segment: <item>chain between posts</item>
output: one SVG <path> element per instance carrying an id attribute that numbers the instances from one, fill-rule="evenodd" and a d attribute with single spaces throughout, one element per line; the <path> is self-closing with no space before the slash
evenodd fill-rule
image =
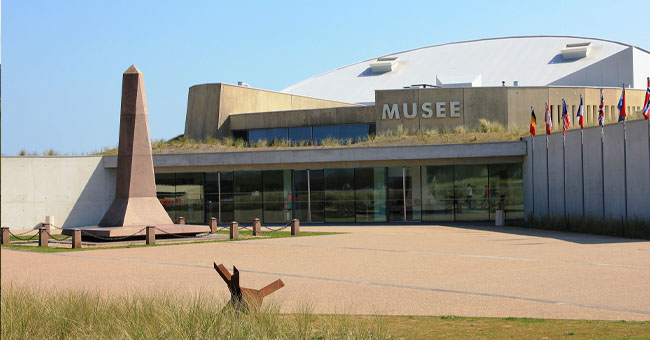
<path id="1" fill-rule="evenodd" d="M 82 229 L 80 229 L 82 236 L 85 232 L 86 236 L 88 236 L 99 239 L 99 240 L 110 241 L 118 241 L 127 239 L 137 235 L 146 229 L 146 227 L 141 229 L 130 235 L 125 236 L 121 237 L 103 237 L 91 234 L 86 231 Z"/>
<path id="2" fill-rule="evenodd" d="M 9 228 L 8 230 L 10 234 L 10 235 L 14 237 L 20 241 L 27 241 L 36 239 L 38 236 L 38 232 L 30 237 L 22 238 L 19 236 L 25 235 L 27 232 L 25 232 L 25 233 L 14 234 Z M 34 230 L 30 230 L 29 232 L 31 232 Z"/>
<path id="3" fill-rule="evenodd" d="M 290 227 L 291 223 L 290 222 L 282 226 L 276 228 L 268 227 L 270 226 L 262 227 L 268 229 L 268 231 L 262 231 L 262 233 L 270 233 L 274 232 L 281 231 Z"/>
<path id="4" fill-rule="evenodd" d="M 189 236 L 172 233 L 159 228 L 154 226 L 155 229 L 162 232 L 162 233 L 173 236 L 173 237 L 182 238 L 200 238 L 208 236 L 209 234 L 207 233 L 200 236 L 196 235 L 191 235 Z"/>

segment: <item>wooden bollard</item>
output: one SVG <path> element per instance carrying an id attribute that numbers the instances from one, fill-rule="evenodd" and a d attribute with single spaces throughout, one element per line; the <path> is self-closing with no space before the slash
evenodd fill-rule
<path id="1" fill-rule="evenodd" d="M 46 228 L 42 227 L 40 228 L 39 229 L 39 247 L 48 247 L 49 233 Z"/>
<path id="2" fill-rule="evenodd" d="M 234 221 L 230 223 L 230 239 L 237 239 L 239 236 L 239 229 L 238 222 Z"/>
<path id="3" fill-rule="evenodd" d="M 82 240 L 81 231 L 80 229 L 75 229 L 73 230 L 72 239 L 72 248 L 74 249 L 81 248 L 81 244 Z"/>
<path id="4" fill-rule="evenodd" d="M 259 218 L 255 218 L 252 223 L 252 230 L 253 236 L 261 236 L 261 223 Z"/>
<path id="5" fill-rule="evenodd" d="M 41 227 L 46 229 L 48 233 L 51 233 L 51 224 L 48 222 L 44 222 Z"/>
<path id="6" fill-rule="evenodd" d="M 177 218 L 179 219 L 179 224 L 185 224 L 185 219 L 186 218 L 182 217 Z"/>
<path id="7" fill-rule="evenodd" d="M 291 222 L 291 235 L 294 236 L 298 236 L 300 233 L 300 224 L 298 219 L 293 219 Z"/>
<path id="8" fill-rule="evenodd" d="M 216 233 L 217 231 L 217 219 L 215 217 L 211 217 L 210 220 L 209 225 L 210 229 L 210 233 Z"/>
<path id="9" fill-rule="evenodd" d="M 155 227 L 153 226 L 147 226 L 146 229 L 146 243 L 147 245 L 151 245 L 155 244 Z"/>
<path id="10" fill-rule="evenodd" d="M 10 237 L 9 228 L 7 227 L 2 227 L 1 230 L 2 230 L 1 239 L 1 244 L 6 244 L 6 245 L 10 244 Z"/>

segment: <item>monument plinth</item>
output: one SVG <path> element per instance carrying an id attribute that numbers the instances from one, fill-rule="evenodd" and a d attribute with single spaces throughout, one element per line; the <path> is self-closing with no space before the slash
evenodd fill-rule
<path id="1" fill-rule="evenodd" d="M 98 227 L 84 227 L 80 228 L 84 234 L 100 237 L 106 237 L 139 236 L 144 235 L 144 226 L 156 226 L 156 234 L 194 234 L 207 232 L 211 229 L 206 225 L 174 224 L 158 199 L 156 193 L 155 181 L 146 98 L 143 75 L 133 64 L 123 74 L 120 123 L 117 170 L 116 177 L 115 198 L 101 220 Z M 64 229 L 62 234 L 71 234 L 70 230 Z"/>

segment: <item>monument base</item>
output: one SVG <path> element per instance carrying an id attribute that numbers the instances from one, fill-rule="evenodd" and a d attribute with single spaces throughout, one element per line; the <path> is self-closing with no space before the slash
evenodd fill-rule
<path id="1" fill-rule="evenodd" d="M 145 236 L 146 234 L 145 225 L 141 225 L 137 226 L 107 227 L 92 226 L 75 228 L 82 230 L 82 236 L 95 236 L 105 238 L 118 238 L 132 235 L 135 237 Z M 155 234 L 163 236 L 167 233 L 186 236 L 202 233 L 210 232 L 210 227 L 206 225 L 174 224 L 163 224 L 159 225 L 153 225 L 156 227 Z M 73 228 L 64 228 L 61 233 L 64 235 L 72 235 L 73 231 Z"/>

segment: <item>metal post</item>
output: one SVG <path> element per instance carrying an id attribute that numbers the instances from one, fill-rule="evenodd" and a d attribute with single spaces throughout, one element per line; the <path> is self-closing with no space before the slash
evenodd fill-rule
<path id="1" fill-rule="evenodd" d="M 407 216 L 406 197 L 406 177 L 405 179 L 406 173 L 406 168 L 402 166 L 402 170 L 403 188 L 403 221 L 407 221 Z"/>
<path id="2" fill-rule="evenodd" d="M 155 238 L 155 227 L 153 226 L 147 226 L 146 229 L 146 244 L 148 245 L 152 245 L 156 243 Z"/>
<path id="3" fill-rule="evenodd" d="M 298 219 L 293 219 L 291 222 L 291 235 L 294 236 L 299 236 L 300 232 L 300 224 Z"/>
<path id="4" fill-rule="evenodd" d="M 585 191 L 584 186 L 585 188 L 584 169 L 584 143 L 583 134 L 583 130 L 581 127 L 581 165 L 582 177 L 581 175 L 582 181 L 582 213 L 584 219 L 585 217 Z"/>
<path id="5" fill-rule="evenodd" d="M 81 244 L 82 240 L 81 231 L 80 229 L 73 229 L 72 242 L 72 248 L 74 249 L 81 248 Z"/>
<path id="6" fill-rule="evenodd" d="M 42 227 L 40 228 L 39 229 L 39 247 L 48 247 L 49 233 L 46 228 Z"/>
<path id="7" fill-rule="evenodd" d="M 310 171 L 311 170 L 307 169 L 307 187 L 308 193 L 307 191 L 308 209 L 308 221 L 310 222 L 312 221 L 311 206 L 311 196 L 310 177 Z"/>
<path id="8" fill-rule="evenodd" d="M 230 239 L 237 239 L 239 234 L 238 235 L 239 229 L 238 222 L 234 221 L 230 223 L 230 227 L 229 234 Z"/>

